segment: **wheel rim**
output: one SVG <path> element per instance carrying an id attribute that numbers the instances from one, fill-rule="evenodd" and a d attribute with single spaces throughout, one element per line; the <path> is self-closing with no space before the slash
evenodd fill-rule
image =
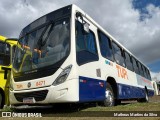
<path id="1" fill-rule="evenodd" d="M 105 99 L 107 106 L 112 106 L 113 104 L 114 97 L 113 96 L 112 92 L 110 90 L 106 90 L 105 94 L 105 98 L 107 99 Z"/>
<path id="2" fill-rule="evenodd" d="M 146 91 L 145 95 L 146 93 L 146 101 L 149 101 L 148 95 Z"/>

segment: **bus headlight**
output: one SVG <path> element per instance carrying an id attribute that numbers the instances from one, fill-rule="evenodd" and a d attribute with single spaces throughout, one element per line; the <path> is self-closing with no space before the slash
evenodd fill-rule
<path id="1" fill-rule="evenodd" d="M 57 85 L 62 83 L 65 82 L 65 81 L 67 78 L 71 70 L 72 66 L 73 65 L 70 65 L 68 66 L 64 69 L 63 70 L 57 78 L 53 83 L 53 85 Z"/>

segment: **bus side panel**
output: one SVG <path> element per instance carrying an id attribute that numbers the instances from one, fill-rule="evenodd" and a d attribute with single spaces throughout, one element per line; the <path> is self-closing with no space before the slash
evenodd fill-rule
<path id="1" fill-rule="evenodd" d="M 145 78 L 139 75 L 136 75 L 137 80 L 137 84 L 140 86 L 146 86 L 148 90 L 149 89 L 153 89 L 152 82 L 149 80 L 148 80 Z"/>
<path id="2" fill-rule="evenodd" d="M 124 99 L 139 98 L 144 98 L 145 96 L 145 89 L 143 88 L 133 86 L 121 84 L 118 84 L 119 94 L 118 98 L 120 99 Z"/>
<path id="3" fill-rule="evenodd" d="M 85 77 L 80 76 L 79 79 L 79 101 L 82 102 L 93 101 L 97 101 L 104 100 L 105 99 L 105 95 L 106 83 L 105 81 L 91 78 Z"/>
<path id="4" fill-rule="evenodd" d="M 3 69 L 2 71 L 0 67 L 0 89 L 1 87 L 4 91 L 4 88 L 6 83 L 6 79 L 4 79 L 4 71 Z"/>

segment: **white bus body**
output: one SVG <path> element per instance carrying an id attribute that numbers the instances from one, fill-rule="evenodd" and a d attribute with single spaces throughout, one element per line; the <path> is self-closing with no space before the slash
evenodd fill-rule
<path id="1" fill-rule="evenodd" d="M 12 74 L 10 93 L 10 101 L 12 105 L 21 104 L 39 104 L 62 103 L 71 103 L 84 102 L 99 101 L 103 103 L 104 105 L 109 106 L 115 105 L 119 101 L 125 99 L 137 99 L 140 101 L 147 101 L 148 96 L 153 96 L 154 91 L 151 83 L 149 70 L 144 65 L 137 60 L 135 56 L 131 53 L 118 42 L 107 32 L 101 27 L 97 23 L 78 7 L 74 5 L 70 5 L 48 14 L 40 18 L 23 29 L 20 36 L 19 43 L 14 60 Z M 122 66 L 119 62 L 122 58 L 116 61 L 116 56 L 118 49 L 116 45 L 124 52 L 125 51 L 132 57 L 136 59 L 138 65 L 138 61 L 141 67 L 146 73 L 146 78 L 134 72 L 137 70 L 132 70 L 127 69 L 126 65 Z M 100 45 L 100 33 L 102 38 L 106 35 L 109 39 L 110 48 L 114 54 L 110 60 L 101 55 L 103 51 L 104 55 L 106 51 L 100 48 L 103 44 Z M 41 55 L 45 50 L 47 47 L 46 54 L 51 57 L 48 57 Z M 41 33 L 41 38 L 37 38 L 37 33 Z M 63 50 L 61 48 L 62 44 L 58 42 L 63 41 Z M 64 42 L 67 38 L 68 42 Z M 44 28 L 39 26 L 46 26 Z M 61 49 L 64 52 L 60 52 Z M 59 57 L 60 53 L 62 57 Z M 117 51 L 114 53 L 113 50 Z M 53 24 L 53 26 L 49 24 Z M 44 31 L 46 32 L 39 32 Z"/>

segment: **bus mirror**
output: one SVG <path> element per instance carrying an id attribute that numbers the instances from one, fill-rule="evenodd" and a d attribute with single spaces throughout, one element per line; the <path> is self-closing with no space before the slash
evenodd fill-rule
<path id="1" fill-rule="evenodd" d="M 84 34 L 88 34 L 89 32 L 89 24 L 88 23 L 84 21 L 82 14 L 79 12 L 77 12 L 76 15 L 77 19 L 80 18 L 81 20 L 82 21 Z"/>
<path id="2" fill-rule="evenodd" d="M 4 79 L 7 79 L 8 71 L 12 70 L 10 69 L 12 68 L 2 67 L 1 68 L 3 71 L 4 69 Z"/>
<path id="3" fill-rule="evenodd" d="M 83 23 L 83 28 L 84 32 L 88 34 L 89 32 L 89 24 L 87 23 Z"/>

